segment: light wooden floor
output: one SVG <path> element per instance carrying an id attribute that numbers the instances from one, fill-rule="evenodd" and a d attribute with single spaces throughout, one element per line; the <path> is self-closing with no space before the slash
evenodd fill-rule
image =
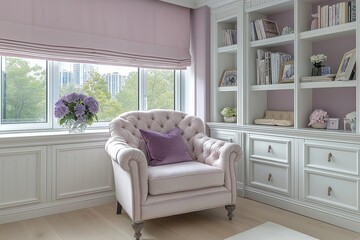
<path id="1" fill-rule="evenodd" d="M 233 221 L 228 221 L 226 215 L 226 211 L 223 207 L 194 213 L 192 213 L 146 221 L 142 231 L 143 235 L 141 239 L 153 240 L 157 239 L 162 240 L 220 240 L 254 227 L 263 223 L 270 221 L 320 239 L 329 240 L 360 240 L 360 234 L 353 232 L 318 221 L 243 198 L 238 198 L 237 207 Z M 131 221 L 124 212 L 120 215 L 115 215 L 115 203 L 96 207 L 37 218 L 18 222 L 0 225 L 0 240 L 29 240 L 33 239 L 60 240 L 80 240 L 115 239 L 120 240 L 133 239 L 133 231 L 131 227 Z"/>

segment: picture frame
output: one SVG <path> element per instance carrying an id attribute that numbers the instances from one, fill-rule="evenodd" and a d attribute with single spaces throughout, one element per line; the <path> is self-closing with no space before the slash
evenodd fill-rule
<path id="1" fill-rule="evenodd" d="M 351 120 L 347 118 L 342 119 L 344 120 L 344 130 L 347 131 L 352 131 L 351 124 Z"/>
<path id="2" fill-rule="evenodd" d="M 294 81 L 294 61 L 288 61 L 283 63 L 282 63 L 280 68 L 279 83 L 293 83 Z"/>
<path id="3" fill-rule="evenodd" d="M 322 76 L 325 76 L 330 74 L 330 66 L 326 66 L 328 67 L 322 67 L 321 70 Z"/>
<path id="4" fill-rule="evenodd" d="M 267 19 L 262 19 L 262 23 L 264 28 L 265 37 L 268 38 L 270 38 L 275 37 L 280 35 L 278 27 L 277 22 Z"/>
<path id="5" fill-rule="evenodd" d="M 335 130 L 339 129 L 339 118 L 329 118 L 327 122 L 326 128 L 328 129 L 332 129 Z"/>
<path id="6" fill-rule="evenodd" d="M 237 70 L 225 70 L 222 75 L 222 77 L 220 83 L 220 87 L 235 86 L 237 86 Z"/>
<path id="7" fill-rule="evenodd" d="M 344 81 L 352 79 L 353 75 L 353 70 L 355 66 L 356 60 L 356 49 L 353 49 L 353 50 L 346 52 L 343 57 L 336 75 L 335 80 L 338 81 Z"/>

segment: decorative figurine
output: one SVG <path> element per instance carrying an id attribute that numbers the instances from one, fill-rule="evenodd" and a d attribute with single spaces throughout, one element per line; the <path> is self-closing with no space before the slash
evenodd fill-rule
<path id="1" fill-rule="evenodd" d="M 286 26 L 282 29 L 282 33 L 280 34 L 285 35 L 294 33 L 294 29 L 288 26 Z"/>
<path id="2" fill-rule="evenodd" d="M 317 13 L 310 15 L 314 18 L 311 23 L 311 30 L 317 29 L 318 27 L 318 13 Z"/>

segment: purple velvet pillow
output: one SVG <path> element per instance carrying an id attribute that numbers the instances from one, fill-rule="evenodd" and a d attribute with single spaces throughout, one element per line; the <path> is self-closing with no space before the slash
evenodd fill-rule
<path id="1" fill-rule="evenodd" d="M 187 151 L 185 144 L 181 136 L 181 131 L 179 128 L 175 128 L 166 133 L 162 133 L 146 130 L 140 129 L 141 134 L 146 144 L 147 152 L 150 159 L 149 164 L 151 166 L 163 165 L 168 164 L 189 161 L 193 160 Z"/>

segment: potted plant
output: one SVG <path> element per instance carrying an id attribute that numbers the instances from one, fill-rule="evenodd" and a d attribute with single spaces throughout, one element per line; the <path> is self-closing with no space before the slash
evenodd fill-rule
<path id="1" fill-rule="evenodd" d="M 329 116 L 326 111 L 325 111 L 321 109 L 317 109 L 315 110 L 314 110 L 312 114 L 311 114 L 309 118 L 310 122 L 309 122 L 308 126 L 312 126 L 314 128 L 326 128 L 326 123 L 329 117 Z"/>
<path id="2" fill-rule="evenodd" d="M 236 118 L 237 114 L 236 108 L 229 107 L 225 107 L 221 112 L 222 117 L 223 115 L 224 122 L 229 122 L 233 123 L 236 122 Z"/>
<path id="3" fill-rule="evenodd" d="M 97 113 L 99 108 L 97 100 L 93 97 L 82 94 L 74 93 L 66 95 L 61 98 L 56 102 L 55 107 L 54 114 L 56 118 L 60 118 L 60 125 L 64 125 L 70 133 L 81 132 L 85 130 L 87 125 L 91 125 L 94 120 L 98 120 L 96 113 Z"/>
<path id="4" fill-rule="evenodd" d="M 310 58 L 311 62 L 313 65 L 312 72 L 312 76 L 321 76 L 322 74 L 321 68 L 323 67 L 323 62 L 327 60 L 327 56 L 323 54 L 318 54 L 316 55 L 312 55 Z"/>

